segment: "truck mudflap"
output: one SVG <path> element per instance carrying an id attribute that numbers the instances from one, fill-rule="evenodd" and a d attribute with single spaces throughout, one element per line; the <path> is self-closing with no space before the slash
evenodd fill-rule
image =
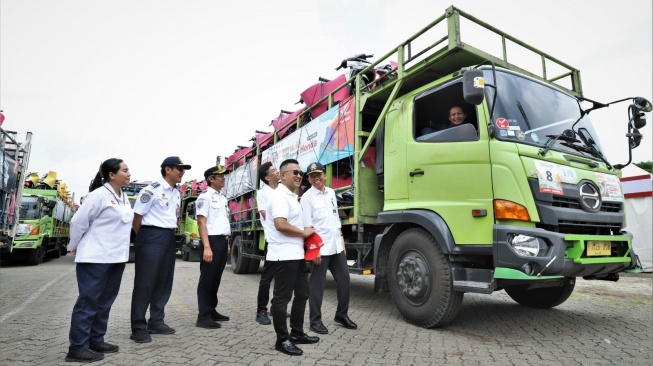
<path id="1" fill-rule="evenodd" d="M 526 278 L 541 279 L 548 277 L 576 277 L 613 279 L 616 273 L 636 266 L 636 257 L 632 249 L 632 234 L 628 233 L 613 236 L 597 235 L 583 235 L 556 233 L 536 228 L 502 225 L 494 225 L 494 231 L 493 260 L 495 269 L 494 278 L 513 279 L 523 279 L 525 274 Z M 536 242 L 535 256 L 530 256 L 519 254 L 519 245 L 514 244 L 520 241 L 529 241 L 531 245 Z"/>

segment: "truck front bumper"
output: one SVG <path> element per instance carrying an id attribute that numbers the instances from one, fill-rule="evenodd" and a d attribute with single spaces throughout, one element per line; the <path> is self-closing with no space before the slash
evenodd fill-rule
<path id="1" fill-rule="evenodd" d="M 500 225 L 495 225 L 493 236 L 494 243 L 493 250 L 494 265 L 495 269 L 494 277 L 508 279 L 523 279 L 524 275 L 537 277 L 548 276 L 602 278 L 636 266 L 636 257 L 632 249 L 632 234 L 628 233 L 614 236 L 580 235 L 556 233 L 541 229 L 518 226 Z M 528 256 L 520 255 L 511 242 L 521 234 L 521 238 L 528 237 L 536 238 L 541 248 L 536 256 Z M 603 253 L 599 255 L 588 250 L 589 242 L 609 242 L 610 254 Z"/>

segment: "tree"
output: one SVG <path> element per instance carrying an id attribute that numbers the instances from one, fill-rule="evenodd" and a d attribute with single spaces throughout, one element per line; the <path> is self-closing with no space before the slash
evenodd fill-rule
<path id="1" fill-rule="evenodd" d="M 652 173 L 653 163 L 652 161 L 648 161 L 644 162 L 634 163 L 634 165 L 635 165 L 642 169 L 648 171 L 646 172 Z"/>

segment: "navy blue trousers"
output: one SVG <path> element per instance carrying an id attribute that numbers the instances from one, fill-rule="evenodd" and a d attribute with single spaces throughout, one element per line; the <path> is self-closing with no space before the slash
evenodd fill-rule
<path id="1" fill-rule="evenodd" d="M 104 337 L 106 333 L 110 310 L 118 294 L 124 269 L 126 263 L 76 263 L 76 273 L 79 295 L 72 312 L 69 340 L 71 348 L 88 348 L 90 342 L 97 343 L 104 342 Z"/>
<path id="2" fill-rule="evenodd" d="M 278 341 L 283 342 L 289 338 L 289 334 L 286 321 L 287 307 L 294 293 L 293 303 L 291 308 L 290 325 L 292 333 L 298 335 L 303 334 L 303 327 L 306 304 L 309 296 L 309 286 L 306 262 L 303 258 L 299 260 L 273 261 L 269 262 L 274 280 L 274 288 L 271 309 L 271 313 L 273 317 L 273 322 Z"/>
<path id="3" fill-rule="evenodd" d="M 203 260 L 204 246 L 202 245 L 199 246 L 199 255 L 201 259 L 200 266 L 200 276 L 197 289 L 198 301 L 199 318 L 209 319 L 212 313 L 216 313 L 216 308 L 218 304 L 218 297 L 217 295 L 221 281 L 221 278 L 226 265 L 228 253 L 228 243 L 225 235 L 209 235 L 209 244 L 213 253 L 212 263 L 208 263 Z"/>
<path id="4" fill-rule="evenodd" d="M 164 308 L 170 298 L 172 289 L 176 256 L 176 250 L 174 232 L 170 230 L 150 227 L 141 227 L 135 239 L 135 273 L 131 307 L 131 330 L 143 329 L 147 328 L 146 313 L 149 306 L 150 314 L 149 323 L 156 325 L 163 324 L 165 315 Z"/>

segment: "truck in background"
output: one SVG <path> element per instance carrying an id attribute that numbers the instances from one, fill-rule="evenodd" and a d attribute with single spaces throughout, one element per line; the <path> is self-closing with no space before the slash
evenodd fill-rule
<path id="1" fill-rule="evenodd" d="M 181 195 L 181 210 L 177 234 L 178 240 L 178 247 L 181 253 L 182 260 L 196 262 L 200 261 L 198 249 L 201 244 L 201 240 L 199 236 L 195 202 L 200 193 L 207 189 L 205 180 L 200 181 L 195 180 L 186 182 L 180 187 Z"/>
<path id="2" fill-rule="evenodd" d="M 141 190 L 151 183 L 148 181 L 144 182 L 132 181 L 128 186 L 122 187 L 122 192 L 127 195 L 131 206 L 133 208 L 138 195 Z M 134 262 L 135 258 L 134 241 L 136 235 L 134 230 L 132 228 L 130 236 L 130 244 L 129 257 L 128 262 Z"/>
<path id="3" fill-rule="evenodd" d="M 257 175 L 258 165 L 270 161 L 277 167 L 284 159 L 295 158 L 304 170 L 315 160 L 326 166 L 327 184 L 335 189 L 351 273 L 375 275 L 374 292 L 389 292 L 402 316 L 410 323 L 427 328 L 444 326 L 456 318 L 466 292 L 489 294 L 502 290 L 523 307 L 550 308 L 564 303 L 573 292 L 576 278 L 617 281 L 620 271 L 637 266 L 630 233 L 625 231 L 624 203 L 618 177 L 619 169 L 629 164 L 612 164 L 607 160 L 588 113 L 630 99 L 626 131 L 629 151 L 638 146 L 642 137 L 639 131 L 646 123 L 644 114 L 653 108 L 647 99 L 630 97 L 610 103 L 600 103 L 583 97 L 579 70 L 503 32 L 452 6 L 433 22 L 366 67 L 333 80 L 347 80 L 334 86 L 325 82 L 307 89 L 322 93 L 306 107 L 292 113 L 283 111 L 273 122 L 274 132 L 255 132 L 253 146 L 239 148 L 227 159 L 228 175 L 225 190 L 232 216 L 231 266 L 235 273 L 255 273 L 265 254 L 265 243 L 255 204 L 256 190 L 261 186 Z M 494 55 L 463 41 L 461 28 L 485 32 L 499 41 L 499 51 Z M 530 68 L 515 65 L 520 56 L 508 58 L 508 51 L 516 50 L 540 61 Z M 458 126 L 448 126 L 451 107 L 459 107 L 467 118 Z M 372 75 L 379 64 L 397 62 L 380 77 Z M 310 188 L 305 180 L 298 194 Z"/>
<path id="4" fill-rule="evenodd" d="M 4 129 L 0 128 L 0 150 L 2 153 L 0 156 L 0 169 L 2 173 L 2 178 L 0 181 L 0 255 L 3 259 L 10 257 L 13 251 L 13 243 L 14 237 L 19 221 L 19 209 L 23 194 L 25 177 L 28 167 L 31 150 L 31 144 L 32 132 L 26 132 L 24 138 L 18 137 L 23 135 L 13 131 L 7 131 Z"/>
<path id="5" fill-rule="evenodd" d="M 39 265 L 45 257 L 56 258 L 66 254 L 70 231 L 70 221 L 75 211 L 74 200 L 74 194 L 68 191 L 65 183 L 57 179 L 57 172 L 51 171 L 39 179 L 38 173 L 32 173 L 27 177 L 20 208 L 20 217 L 14 240 L 13 257 L 25 258 L 30 265 Z"/>

